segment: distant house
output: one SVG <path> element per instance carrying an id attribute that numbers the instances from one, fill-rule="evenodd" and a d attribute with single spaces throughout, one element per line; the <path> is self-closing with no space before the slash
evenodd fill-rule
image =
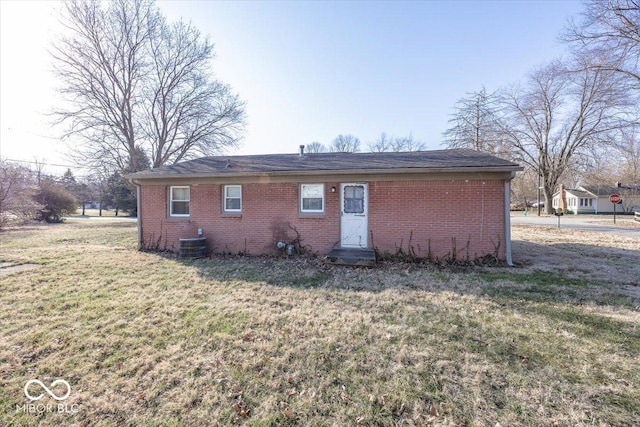
<path id="1" fill-rule="evenodd" d="M 199 235 L 206 237 L 209 251 L 219 253 L 273 254 L 294 242 L 309 252 L 325 255 L 337 248 L 374 249 L 382 254 L 411 253 L 418 257 L 438 259 L 478 259 L 490 254 L 511 262 L 509 208 L 510 180 L 522 169 L 519 165 L 490 155 L 470 150 L 445 150 L 401 153 L 305 153 L 302 146 L 299 154 L 286 154 L 207 157 L 131 174 L 127 177 L 138 187 L 139 247 L 178 251 L 180 239 L 193 238 Z"/>
<path id="2" fill-rule="evenodd" d="M 563 208 L 573 214 L 608 214 L 614 212 L 614 206 L 609 199 L 610 195 L 615 194 L 620 194 L 623 199 L 623 203 L 616 206 L 617 213 L 628 212 L 640 209 L 640 201 L 638 197 L 640 194 L 638 187 L 619 184 L 618 186 L 592 186 L 590 185 L 580 186 L 575 189 L 571 189 L 560 186 L 560 190 L 553 195 L 553 209 Z"/>

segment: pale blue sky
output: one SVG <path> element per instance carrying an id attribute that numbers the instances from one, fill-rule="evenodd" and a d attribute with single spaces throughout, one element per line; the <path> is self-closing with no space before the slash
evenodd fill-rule
<path id="1" fill-rule="evenodd" d="M 411 133 L 431 149 L 439 148 L 456 100 L 485 86 L 489 92 L 522 79 L 530 69 L 563 53 L 564 48 L 556 39 L 566 20 L 582 11 L 582 5 L 577 1 L 417 2 L 213 2 L 201 1 L 159 1 L 159 6 L 170 20 L 182 18 L 193 23 L 216 44 L 217 57 L 213 63 L 214 72 L 247 102 L 248 127 L 244 141 L 237 154 L 296 152 L 298 145 L 317 141 L 327 144 L 338 134 L 350 133 L 360 138 L 364 147 L 385 131 L 388 135 L 403 136 Z M 51 138 L 57 133 L 49 129 L 43 116 L 55 96 L 46 47 L 56 32 L 55 15 L 56 2 L 0 2 L 1 58 L 0 156 L 64 164 L 64 147 Z"/>

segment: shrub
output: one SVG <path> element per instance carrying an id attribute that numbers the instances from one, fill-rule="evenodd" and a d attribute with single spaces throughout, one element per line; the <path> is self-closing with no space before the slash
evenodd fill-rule
<path id="1" fill-rule="evenodd" d="M 77 208 L 77 201 L 73 195 L 62 186 L 50 180 L 43 180 L 40 185 L 40 189 L 34 197 L 36 202 L 44 207 L 38 211 L 35 219 L 52 223 L 57 223 L 62 222 L 62 216 L 75 212 Z"/>

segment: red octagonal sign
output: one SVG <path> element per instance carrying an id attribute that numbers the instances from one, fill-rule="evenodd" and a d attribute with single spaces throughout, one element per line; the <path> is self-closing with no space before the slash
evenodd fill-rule
<path id="1" fill-rule="evenodd" d="M 611 194 L 609 198 L 609 199 L 612 204 L 616 204 L 620 203 L 621 199 L 620 195 L 618 194 Z"/>

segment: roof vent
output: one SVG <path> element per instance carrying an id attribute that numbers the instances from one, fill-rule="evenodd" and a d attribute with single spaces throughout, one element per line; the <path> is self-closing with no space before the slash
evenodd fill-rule
<path id="1" fill-rule="evenodd" d="M 301 156 L 305 155 L 304 154 L 305 145 L 300 145 L 299 148 L 300 148 L 299 155 Z"/>

